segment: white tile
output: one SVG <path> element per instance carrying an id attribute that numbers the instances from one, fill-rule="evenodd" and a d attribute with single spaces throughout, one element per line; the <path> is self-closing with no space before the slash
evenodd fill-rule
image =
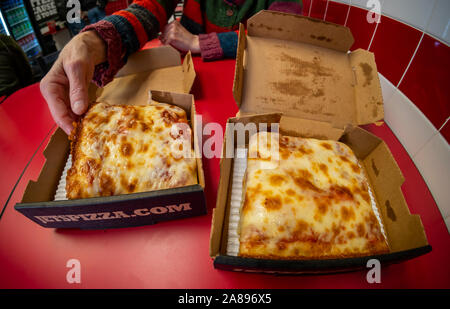
<path id="1" fill-rule="evenodd" d="M 445 121 L 443 125 L 441 125 L 441 128 L 440 126 L 439 130 L 441 133 L 441 129 L 442 131 L 447 124 L 448 122 L 450 126 L 450 121 L 449 123 L 450 119 L 450 115 Z"/>
<path id="2" fill-rule="evenodd" d="M 392 1 L 390 0 L 351 0 L 351 4 L 352 6 L 356 6 L 364 9 L 368 11 L 372 11 L 376 13 L 382 13 L 383 4 L 387 1 Z"/>
<path id="3" fill-rule="evenodd" d="M 426 31 L 431 34 L 435 36 L 448 44 L 450 43 L 450 0 L 437 0 L 436 4 L 433 11 L 429 22 Z"/>
<path id="4" fill-rule="evenodd" d="M 418 43 L 410 60 L 399 81 L 397 85 L 397 87 L 399 87 L 404 78 L 408 71 L 410 67 L 410 66 L 414 59 L 418 50 L 421 45 L 423 38 L 425 34 L 425 32 L 422 32 L 421 36 Z"/>
<path id="5" fill-rule="evenodd" d="M 328 0 L 330 1 L 342 3 L 350 5 L 351 4 L 351 0 Z"/>
<path id="6" fill-rule="evenodd" d="M 448 218 L 450 215 L 450 192 L 449 188 L 450 180 L 450 146 L 441 134 L 436 134 L 416 155 L 412 157 L 413 160 L 429 188 L 444 218 Z"/>
<path id="7" fill-rule="evenodd" d="M 378 72 L 379 76 L 380 83 L 382 90 L 383 101 L 386 102 L 392 95 L 396 89 L 396 87 L 386 78 L 380 73 L 379 74 Z"/>
<path id="8" fill-rule="evenodd" d="M 367 3 L 368 5 L 369 0 L 351 0 L 351 5 L 360 7 L 366 9 L 368 9 Z"/>
<path id="9" fill-rule="evenodd" d="M 430 17 L 436 0 L 386 0 L 382 5 L 382 11 L 383 15 L 387 15 L 397 20 L 400 20 L 415 27 L 419 29 L 424 30 Z"/>
<path id="10" fill-rule="evenodd" d="M 390 97 L 384 103 L 385 121 L 412 158 L 438 131 L 426 117 L 400 90 L 396 89 Z"/>

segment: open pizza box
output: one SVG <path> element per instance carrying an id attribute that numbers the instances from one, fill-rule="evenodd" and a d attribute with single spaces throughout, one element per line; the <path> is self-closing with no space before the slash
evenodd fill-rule
<path id="1" fill-rule="evenodd" d="M 364 50 L 348 51 L 353 43 L 353 38 L 349 28 L 306 17 L 276 12 L 262 11 L 248 20 L 246 33 L 244 27 L 240 27 L 233 93 L 240 110 L 237 116 L 228 120 L 223 143 L 222 158 L 220 164 L 220 178 L 216 205 L 213 214 L 210 242 L 210 252 L 215 268 L 238 271 L 281 273 L 315 273 L 334 272 L 365 268 L 368 260 L 374 258 L 383 263 L 397 262 L 431 252 L 419 215 L 411 215 L 401 190 L 404 178 L 389 149 L 381 139 L 357 126 L 383 120 L 383 100 L 373 53 Z M 382 226 L 390 247 L 390 253 L 382 255 L 352 258 L 309 260 L 272 260 L 240 257 L 237 252 L 230 254 L 229 226 L 236 223 L 229 224 L 231 203 L 236 203 L 236 198 L 231 192 L 238 175 L 234 175 L 236 158 L 235 149 L 247 146 L 251 129 L 246 130 L 248 124 L 256 124 L 256 131 L 273 130 L 275 124 L 281 134 L 327 140 L 337 140 L 346 144 L 353 150 L 367 176 Z M 238 134 L 245 134 L 245 139 L 236 138 Z"/>
<path id="2" fill-rule="evenodd" d="M 58 188 L 58 184 L 65 179 L 62 171 L 67 171 L 66 163 L 69 156 L 70 144 L 67 136 L 59 127 L 54 133 L 44 151 L 46 162 L 37 180 L 29 182 L 21 202 L 15 205 L 16 210 L 43 227 L 56 228 L 69 228 L 98 229 L 149 225 L 157 222 L 206 214 L 207 210 L 204 193 L 204 179 L 200 151 L 201 147 L 197 132 L 201 132 L 195 120 L 195 107 L 193 95 L 189 94 L 195 78 L 195 72 L 190 52 L 185 56 L 183 64 L 179 53 L 171 47 L 159 47 L 138 52 L 130 57 L 127 63 L 117 74 L 113 81 L 103 88 L 99 88 L 91 84 L 89 90 L 89 99 L 91 103 L 96 101 L 114 104 L 147 105 L 150 98 L 155 101 L 176 105 L 185 110 L 192 129 L 193 143 L 197 166 L 198 183 L 193 185 L 169 189 L 113 196 L 71 200 L 54 200 L 58 189 L 65 188 L 64 184 Z"/>

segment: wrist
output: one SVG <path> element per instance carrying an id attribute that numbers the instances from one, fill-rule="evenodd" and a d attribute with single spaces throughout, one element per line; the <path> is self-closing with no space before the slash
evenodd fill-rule
<path id="1" fill-rule="evenodd" d="M 95 30 L 91 30 L 93 31 L 89 31 L 83 32 L 79 34 L 80 38 L 85 44 L 89 50 L 89 54 L 91 55 L 95 65 L 105 62 L 107 58 L 106 51 L 106 44 L 102 38 L 97 34 Z"/>
<path id="2" fill-rule="evenodd" d="M 192 53 L 196 53 L 197 54 L 201 52 L 200 45 L 199 36 L 197 35 L 192 36 L 194 37 L 192 45 L 191 50 Z"/>

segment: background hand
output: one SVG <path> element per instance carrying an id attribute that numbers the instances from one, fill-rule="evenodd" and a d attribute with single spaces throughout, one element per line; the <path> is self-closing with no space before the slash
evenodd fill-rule
<path id="1" fill-rule="evenodd" d="M 185 52 L 190 51 L 193 53 L 200 53 L 200 49 L 199 40 L 198 36 L 192 34 L 187 30 L 176 20 L 164 27 L 162 34 L 159 38 L 163 44 L 172 46 L 181 51 Z"/>

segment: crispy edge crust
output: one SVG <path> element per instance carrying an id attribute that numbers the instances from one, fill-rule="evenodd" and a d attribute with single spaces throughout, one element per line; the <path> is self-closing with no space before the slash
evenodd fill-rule
<path id="1" fill-rule="evenodd" d="M 68 137 L 71 142 L 70 147 L 70 152 L 72 156 L 72 168 L 74 165 L 75 160 L 76 162 L 76 157 L 75 157 L 78 151 L 79 147 L 79 138 L 80 138 L 84 123 L 84 120 L 91 110 L 95 105 L 100 104 L 100 102 L 95 102 L 90 106 L 83 116 L 81 116 L 77 122 L 73 122 L 74 129 Z"/>
<path id="2" fill-rule="evenodd" d="M 72 157 L 72 164 L 67 173 L 66 180 L 66 197 L 69 199 L 75 199 L 80 197 L 74 197 L 72 190 L 69 190 L 74 176 L 77 175 L 76 167 L 76 163 L 77 155 L 79 151 L 79 145 L 80 147 L 79 139 L 80 139 L 83 127 L 83 123 L 86 116 L 90 111 L 94 105 L 99 104 L 99 101 L 90 106 L 88 110 L 77 122 L 73 122 L 74 128 L 68 138 L 70 142 L 70 153 Z"/>
<path id="3" fill-rule="evenodd" d="M 371 251 L 366 253 L 344 254 L 338 255 L 311 256 L 298 256 L 286 257 L 275 255 L 262 255 L 240 254 L 239 252 L 238 256 L 246 258 L 270 259 L 273 260 L 322 260 L 337 259 L 352 258 L 365 257 L 375 255 L 386 254 L 391 252 L 387 247 L 386 249 L 380 250 Z"/>

